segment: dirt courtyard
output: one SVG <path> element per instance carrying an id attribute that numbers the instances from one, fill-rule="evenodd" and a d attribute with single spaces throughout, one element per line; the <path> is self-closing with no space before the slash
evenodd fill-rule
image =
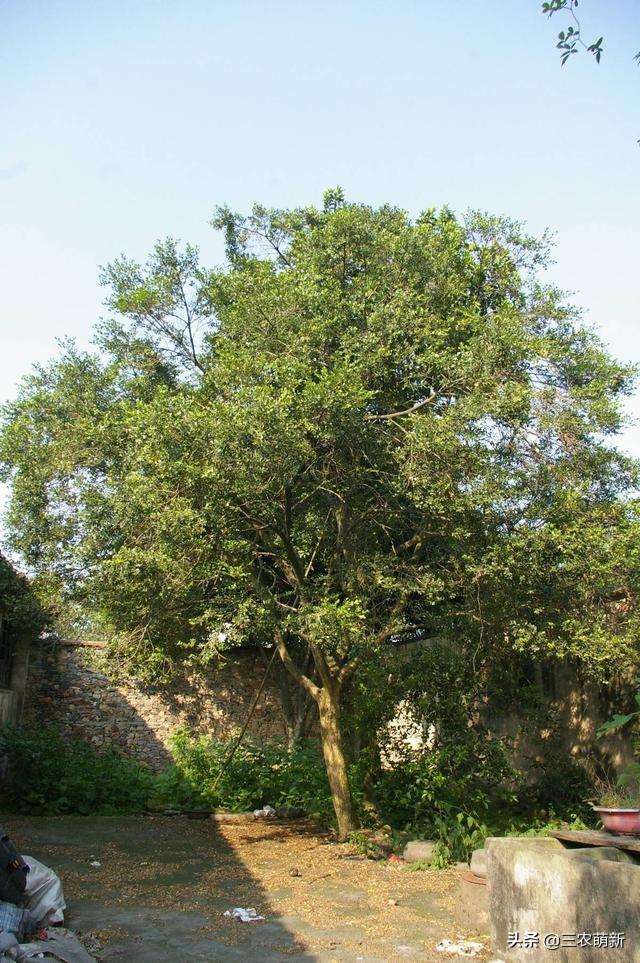
<path id="1" fill-rule="evenodd" d="M 108 963 L 169 963 L 187 961 L 266 963 L 281 961 L 384 963 L 403 960 L 438 961 L 455 958 L 434 949 L 440 940 L 462 937 L 480 940 L 486 949 L 475 959 L 491 960 L 485 888 L 463 881 L 457 870 L 413 872 L 392 863 L 364 860 L 348 845 L 335 843 L 306 824 L 255 823 L 228 825 L 178 816 L 105 817 L 5 817 L 1 819 L 20 850 L 49 864 L 62 878 L 68 906 L 68 924 L 77 931 L 97 958 Z M 224 911 L 236 907 L 253 907 L 266 920 L 246 924 L 223 916 Z"/>

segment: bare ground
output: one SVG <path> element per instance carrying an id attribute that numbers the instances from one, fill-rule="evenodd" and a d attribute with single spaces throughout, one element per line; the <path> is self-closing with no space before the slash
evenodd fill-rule
<path id="1" fill-rule="evenodd" d="M 464 882 L 456 870 L 411 872 L 399 864 L 362 859 L 348 844 L 337 844 L 308 824 L 253 823 L 229 825 L 177 817 L 73 817 L 5 817 L 4 822 L 19 848 L 53 867 L 62 878 L 69 911 L 69 924 L 82 934 L 90 947 L 104 963 L 238 960 L 268 963 L 293 959 L 327 963 L 334 961 L 441 961 L 453 958 L 434 950 L 440 939 L 475 938 L 486 946 L 479 959 L 490 959 L 485 888 Z M 252 907 L 267 920 L 247 925 L 224 917 L 224 910 L 234 907 Z"/>

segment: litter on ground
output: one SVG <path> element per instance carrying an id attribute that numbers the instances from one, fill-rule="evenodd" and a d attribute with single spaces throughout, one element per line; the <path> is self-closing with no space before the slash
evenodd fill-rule
<path id="1" fill-rule="evenodd" d="M 225 911 L 224 916 L 233 918 L 243 922 L 253 922 L 263 920 L 265 920 L 265 917 L 257 914 L 256 908 L 243 908 L 238 907 Z"/>
<path id="2" fill-rule="evenodd" d="M 253 814 L 256 819 L 269 819 L 276 818 L 277 814 L 275 809 L 269 805 L 265 805 L 262 809 L 257 809 L 253 811 Z"/>
<path id="3" fill-rule="evenodd" d="M 28 959 L 42 957 L 52 957 L 64 963 L 96 963 L 95 957 L 91 956 L 72 932 L 63 928 L 47 929 L 46 939 L 21 944 L 19 948 L 23 955 L 22 957 L 18 955 L 17 959 Z"/>
<path id="4" fill-rule="evenodd" d="M 461 939 L 454 941 L 447 939 L 443 939 L 436 947 L 436 951 L 446 953 L 452 956 L 467 957 L 474 957 L 478 955 L 483 948 L 483 944 L 475 941 Z"/>

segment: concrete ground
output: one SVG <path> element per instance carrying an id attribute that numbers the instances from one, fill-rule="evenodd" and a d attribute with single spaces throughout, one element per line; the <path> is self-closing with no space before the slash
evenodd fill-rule
<path id="1" fill-rule="evenodd" d="M 68 925 L 77 931 L 97 958 L 106 963 L 151 963 L 239 961 L 246 963 L 279 963 L 283 961 L 387 963 L 395 961 L 441 961 L 450 957 L 434 950 L 440 939 L 476 938 L 486 946 L 478 959 L 490 959 L 485 887 L 462 881 L 457 872 L 412 872 L 396 864 L 363 860 L 346 844 L 340 845 L 306 825 L 263 823 L 224 825 L 181 817 L 58 817 L 32 818 L 4 816 L 2 821 L 19 848 L 51 866 L 62 877 L 68 906 Z M 253 906 L 266 921 L 246 924 L 223 917 L 225 909 Z"/>

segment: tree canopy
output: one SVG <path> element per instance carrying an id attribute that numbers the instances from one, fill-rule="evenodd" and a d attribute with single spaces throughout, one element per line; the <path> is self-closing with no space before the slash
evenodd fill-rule
<path id="1" fill-rule="evenodd" d="M 341 835 L 355 827 L 342 745 L 341 706 L 352 676 L 387 646 L 444 636 L 454 640 L 479 673 L 517 653 L 576 658 L 602 671 L 635 656 L 638 517 L 628 494 L 635 484 L 635 466 L 609 443 L 621 425 L 620 398 L 631 389 L 633 370 L 614 361 L 558 290 L 538 279 L 548 257 L 548 239 L 531 239 L 515 221 L 474 213 L 461 220 L 448 210 L 428 210 L 413 221 L 401 209 L 346 203 L 339 188 L 326 193 L 324 207 L 282 211 L 257 206 L 245 217 L 221 207 L 212 224 L 225 232 L 228 264 L 215 272 L 200 267 L 196 250 L 170 240 L 157 246 L 146 266 L 121 258 L 103 271 L 111 308 L 121 317 L 101 327 L 94 355 L 66 345 L 61 357 L 25 380 L 19 399 L 6 409 L 1 454 L 14 493 L 9 516 L 14 545 L 57 593 L 99 616 L 140 668 L 157 671 L 175 658 L 206 658 L 240 641 L 276 647 L 289 674 L 318 705 L 324 753 Z"/>

